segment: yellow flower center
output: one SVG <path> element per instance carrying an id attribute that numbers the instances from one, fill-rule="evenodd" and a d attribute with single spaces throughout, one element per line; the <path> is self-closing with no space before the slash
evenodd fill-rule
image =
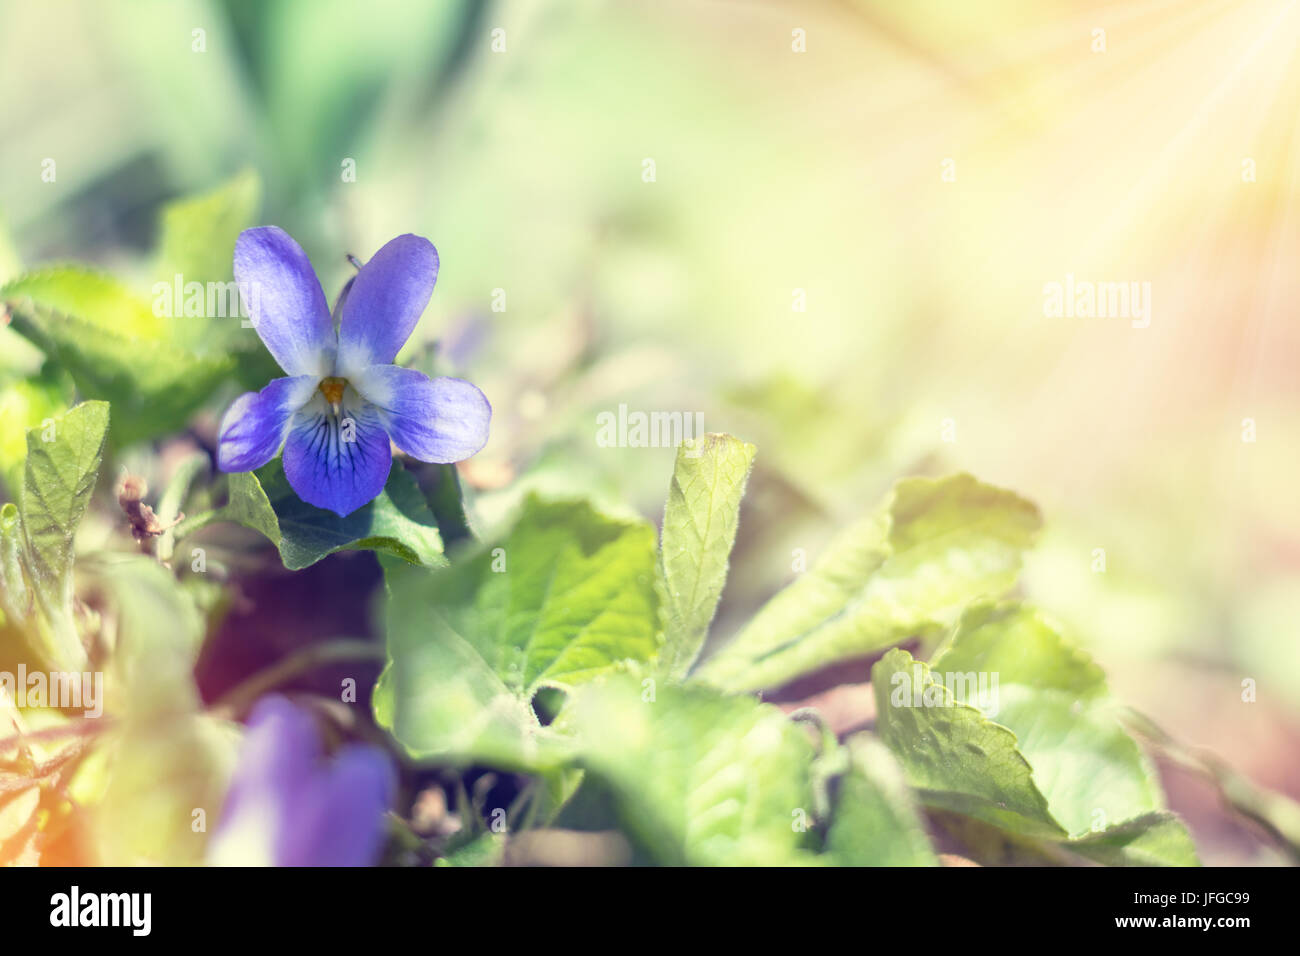
<path id="1" fill-rule="evenodd" d="M 319 389 L 333 407 L 337 408 L 341 402 L 346 387 L 348 383 L 346 379 L 337 377 L 326 377 L 319 383 Z"/>

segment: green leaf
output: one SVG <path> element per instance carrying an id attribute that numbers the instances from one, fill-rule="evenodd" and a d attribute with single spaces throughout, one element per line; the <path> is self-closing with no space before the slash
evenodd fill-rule
<path id="1" fill-rule="evenodd" d="M 224 283 L 232 281 L 234 245 L 241 231 L 255 224 L 262 197 L 261 177 L 253 170 L 245 170 L 211 191 L 178 200 L 164 207 L 160 219 L 160 237 L 154 271 L 160 293 L 166 285 L 176 315 L 185 314 L 176 296 L 177 276 L 183 293 L 187 283 Z M 188 317 L 176 324 L 177 341 L 196 354 L 216 353 L 233 349 L 249 349 L 261 345 L 257 336 L 227 315 L 219 316 Z"/>
<path id="2" fill-rule="evenodd" d="M 506 834 L 487 831 L 449 849 L 447 853 L 435 861 L 436 867 L 493 867 L 502 865 L 505 857 L 506 841 Z"/>
<path id="3" fill-rule="evenodd" d="M 977 597 L 1001 595 L 1016 582 L 1023 553 L 1031 545 L 1041 522 L 1036 507 L 1013 493 L 980 483 L 966 473 L 941 479 L 913 478 L 900 481 L 879 511 L 849 527 L 833 541 L 816 565 L 774 597 L 739 635 L 699 669 L 699 680 L 735 693 L 776 686 L 841 660 L 865 655 L 915 635 L 936 636 L 950 625 L 965 605 Z"/>
<path id="4" fill-rule="evenodd" d="M 38 596 L 48 608 L 66 608 L 72 592 L 73 538 L 96 484 L 109 425 L 109 404 L 102 402 L 84 402 L 46 424 L 27 432 L 27 454 L 21 512 L 29 567 Z"/>
<path id="5" fill-rule="evenodd" d="M 977 708 L 957 701 L 949 689 L 934 679 L 928 666 L 903 650 L 893 648 L 876 663 L 872 675 L 877 711 L 877 733 L 902 764 L 907 781 L 925 805 L 971 816 L 1012 832 L 1047 838 L 1064 838 L 1066 833 L 1049 812 L 1047 800 L 1034 782 L 1032 767 L 1018 749 L 1014 732 L 984 717 Z"/>
<path id="6" fill-rule="evenodd" d="M 278 518 L 257 476 L 253 472 L 231 473 L 228 479 L 228 498 L 218 515 L 219 519 L 235 522 L 260 533 L 279 547 L 282 539 Z"/>
<path id="7" fill-rule="evenodd" d="M 372 550 L 397 557 L 409 563 L 435 567 L 446 565 L 439 528 L 413 477 L 398 464 L 393 468 L 383 491 L 376 499 L 345 517 L 303 502 L 288 483 L 279 458 L 256 472 L 230 475 L 228 503 L 208 520 L 231 520 L 263 534 L 276 545 L 286 569 L 301 570 L 340 550 Z"/>
<path id="8" fill-rule="evenodd" d="M 436 519 L 445 542 L 449 547 L 460 541 L 473 538 L 473 534 L 465 507 L 464 497 L 455 464 L 431 464 L 421 463 L 417 471 L 426 477 L 420 480 L 426 499 Z"/>
<path id="9" fill-rule="evenodd" d="M 1113 701 L 1108 697 L 1103 673 L 1087 654 L 1067 641 L 1043 613 L 1022 602 L 978 602 L 967 609 L 931 668 L 959 699 L 980 707 L 984 715 L 1015 732 L 1018 750 L 1032 767 L 1035 784 L 1046 798 L 1051 815 L 1073 839 L 1063 846 L 1074 853 L 1126 854 L 1135 861 L 1166 851 L 1172 861 L 1187 860 L 1179 847 L 1190 846 L 1190 837 L 1171 834 L 1182 825 L 1160 814 L 1164 800 L 1154 769 L 1136 743 L 1125 731 Z M 1136 827 L 1127 826 L 1133 820 L 1147 821 Z"/>
<path id="10" fill-rule="evenodd" d="M 1104 673 L 1087 654 L 1065 640 L 1056 625 L 1035 607 L 1019 601 L 977 601 L 964 611 L 950 638 L 936 653 L 932 663 L 933 670 L 941 673 L 964 672 L 998 674 L 1001 684 L 1022 684 L 1042 689 L 1056 689 L 1082 697 L 1100 696 L 1107 692 Z"/>
<path id="11" fill-rule="evenodd" d="M 0 288 L 0 293 L 7 299 L 21 303 L 26 300 L 54 312 L 79 317 L 84 327 L 102 333 L 114 333 L 129 340 L 158 341 L 166 337 L 170 320 L 154 312 L 149 302 L 135 295 L 114 277 L 79 265 L 69 264 L 47 266 L 16 277 Z"/>
<path id="12" fill-rule="evenodd" d="M 625 674 L 590 686 L 576 697 L 573 722 L 580 742 L 580 761 L 590 775 L 612 793 L 623 830 L 659 863 L 669 865 L 779 865 L 817 862 L 808 843 L 814 796 L 810 772 L 814 751 L 806 732 L 778 709 L 744 696 L 726 697 L 706 687 L 655 686 Z"/>
<path id="13" fill-rule="evenodd" d="M 376 716 L 412 754 L 456 763 L 479 762 L 517 770 L 556 770 L 568 757 L 567 746 L 556 727 L 544 727 L 532 709 L 533 697 L 544 688 L 570 689 L 613 671 L 651 662 L 659 647 L 660 632 L 655 574 L 655 535 L 649 524 L 608 519 L 583 503 L 545 503 L 530 497 L 513 529 L 497 544 L 479 547 L 446 569 L 432 572 L 386 563 L 388 648 L 390 663 L 376 692 Z"/>
<path id="14" fill-rule="evenodd" d="M 1047 800 L 1052 814 L 1071 836 L 1079 836 L 1163 808 L 1163 798 L 1154 770 L 1139 748 L 1120 726 L 1113 703 L 1107 700 L 1085 702 L 1060 690 L 1043 690 L 1017 685 L 1003 685 L 1000 689 L 996 719 L 1016 733 L 1019 749 L 1034 768 L 1034 778 Z"/>
<path id="15" fill-rule="evenodd" d="M 1034 768 L 1034 779 L 1047 798 L 1054 818 L 1074 837 L 1163 808 L 1163 798 L 1153 769 L 1131 737 L 1124 731 L 1112 702 L 1106 696 L 1104 674 L 1088 655 L 1064 639 L 1053 624 L 1038 610 L 1021 602 L 979 602 L 965 612 L 942 652 L 933 660 L 933 673 L 942 674 L 959 696 L 1016 733 L 1019 748 Z M 994 692 L 978 699 L 967 693 L 978 674 Z M 956 674 L 966 675 L 966 681 L 949 680 Z"/>
<path id="16" fill-rule="evenodd" d="M 845 742 L 849 753 L 849 769 L 840 782 L 831 825 L 827 836 L 826 851 L 842 866 L 934 866 L 938 863 L 899 764 L 887 747 L 866 734 L 857 734 Z"/>
<path id="17" fill-rule="evenodd" d="M 199 357 L 176 344 L 176 323 L 187 321 L 156 316 L 149 303 L 130 292 L 113 278 L 73 266 L 59 266 L 28 273 L 0 287 L 0 297 L 13 313 L 13 328 L 69 372 L 81 395 L 111 402 L 114 408 L 113 439 L 122 444 L 179 429 L 235 368 L 234 360 L 226 355 Z"/>
<path id="18" fill-rule="evenodd" d="M 683 680 L 701 651 L 727 576 L 730 552 L 736 536 L 740 504 L 757 449 L 727 434 L 709 433 L 703 438 L 680 444 L 664 514 L 661 551 L 666 594 L 666 638 L 661 660 L 665 674 L 676 680 Z"/>
<path id="19" fill-rule="evenodd" d="M 930 815 L 941 827 L 962 844 L 965 854 L 987 866 L 1086 865 L 1090 862 L 1113 866 L 1198 866 L 1199 862 L 1193 842 L 1186 828 L 1176 815 L 1168 811 L 1154 811 L 1128 821 L 1069 840 L 1045 840 L 1022 835 L 992 826 L 974 818 L 937 811 Z"/>
<path id="20" fill-rule="evenodd" d="M 210 191 L 180 199 L 165 206 L 160 217 L 160 234 L 155 271 L 160 279 L 171 279 L 175 273 L 182 275 L 185 281 L 223 281 L 231 277 L 235 242 L 241 232 L 255 224 L 262 197 L 261 181 L 255 170 L 247 169 Z"/>
<path id="21" fill-rule="evenodd" d="M 1185 826 L 1177 816 L 1167 811 L 1155 811 L 1071 841 L 1068 846 L 1073 852 L 1099 863 L 1114 866 L 1198 866 L 1199 861 L 1194 843 Z"/>

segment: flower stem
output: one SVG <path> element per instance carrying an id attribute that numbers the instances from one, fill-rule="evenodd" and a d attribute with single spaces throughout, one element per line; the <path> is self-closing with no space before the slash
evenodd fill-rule
<path id="1" fill-rule="evenodd" d="M 165 522 L 172 520 L 178 515 L 193 483 L 197 477 L 207 469 L 208 457 L 206 453 L 198 451 L 184 458 L 176 468 L 171 480 L 159 501 L 157 514 Z M 156 550 L 158 560 L 165 563 L 170 561 L 173 555 L 176 539 L 176 527 L 171 527 L 160 536 Z"/>
<path id="2" fill-rule="evenodd" d="M 224 519 L 222 508 L 216 508 L 188 516 L 169 533 L 175 535 L 174 540 L 179 541 L 211 525 Z"/>
<path id="3" fill-rule="evenodd" d="M 244 712 L 262 695 L 287 682 L 322 665 L 342 661 L 384 661 L 386 657 L 384 645 L 367 640 L 342 638 L 314 644 L 296 651 L 248 678 L 230 690 L 209 708 L 214 715 L 228 719 L 234 719 Z"/>

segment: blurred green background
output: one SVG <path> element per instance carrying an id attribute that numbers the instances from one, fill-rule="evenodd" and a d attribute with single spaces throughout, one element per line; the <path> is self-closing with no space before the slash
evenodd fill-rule
<path id="1" fill-rule="evenodd" d="M 1300 159 L 1300 13 L 1293 2 L 983 2 L 540 2 L 51 2 L 0 6 L 0 280 L 45 261 L 86 260 L 150 289 L 159 212 L 171 200 L 230 184 L 304 245 L 332 298 L 349 273 L 345 252 L 364 258 L 402 231 L 429 236 L 442 256 L 438 288 L 406 357 L 437 341 L 439 363 L 481 385 L 495 407 L 491 443 L 464 471 L 485 522 L 504 515 L 528 489 L 591 495 L 607 507 L 657 515 L 671 469 L 671 449 L 600 448 L 595 417 L 625 402 L 632 410 L 702 412 L 705 427 L 753 440 L 760 452 L 718 630 L 723 636 L 791 575 L 794 549 L 813 555 L 834 528 L 871 507 L 897 475 L 967 470 L 1038 501 L 1049 529 L 1028 567 L 1026 590 L 1097 654 L 1118 692 L 1191 743 L 1215 748 L 1257 781 L 1300 797 L 1300 327 L 1296 320 Z M 1043 316 L 1043 285 L 1066 278 L 1152 283 L 1152 323 Z M 0 448 L 45 418 L 38 397 L 7 387 L 0 402 Z M 1205 816 L 1196 831 L 1207 863 L 1246 858 L 1255 852 Z M 10 383 L 33 370 L 34 353 L 0 328 L 0 373 Z M 1173 779 L 1170 799 L 1193 819 L 1205 793 Z M 237 387 L 231 382 L 195 427 L 209 428 Z M 214 347 L 256 350 L 252 329 Z M 1258 702 L 1241 702 L 1242 680 L 1257 681 Z"/>

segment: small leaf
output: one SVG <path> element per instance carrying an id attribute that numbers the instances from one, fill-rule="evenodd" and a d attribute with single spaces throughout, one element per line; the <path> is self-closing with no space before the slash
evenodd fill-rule
<path id="1" fill-rule="evenodd" d="M 255 171 L 245 170 L 211 191 L 173 201 L 163 209 L 160 219 L 160 236 L 153 273 L 157 280 L 153 287 L 154 295 L 170 302 L 172 314 L 179 317 L 174 323 L 176 343 L 199 355 L 258 349 L 258 356 L 247 356 L 256 367 L 249 369 L 252 379 L 268 370 L 256 333 L 235 317 L 239 301 L 233 283 L 233 248 L 240 232 L 256 223 L 262 193 L 261 180 Z M 203 315 L 190 315 L 189 302 L 192 289 L 201 289 L 204 300 Z M 215 289 L 213 303 L 220 308 L 208 310 L 208 289 Z"/>
<path id="2" fill-rule="evenodd" d="M 450 547 L 460 541 L 473 538 L 473 533 L 466 510 L 463 493 L 455 464 L 431 464 L 419 463 L 417 473 L 421 476 L 419 480 L 427 501 L 436 519 L 446 545 Z"/>
<path id="3" fill-rule="evenodd" d="M 303 569 L 340 550 L 373 550 L 395 556 L 409 563 L 435 567 L 446 565 L 439 528 L 413 477 L 398 464 L 392 469 L 385 488 L 377 498 L 344 518 L 299 500 L 285 476 L 279 458 L 256 472 L 230 475 L 228 502 L 212 518 L 234 521 L 263 534 L 277 546 L 286 569 Z"/>
<path id="4" fill-rule="evenodd" d="M 1087 834 L 1097 825 L 1110 827 L 1163 807 L 1163 797 L 1153 768 L 1132 738 L 1121 728 L 1113 703 L 1105 699 L 1086 703 L 1060 690 L 1041 690 L 1020 685 L 1001 686 L 996 720 L 1016 732 L 1019 749 L 1034 768 L 1034 778 L 1048 802 L 1052 814 L 1072 837 Z"/>
<path id="5" fill-rule="evenodd" d="M 109 425 L 109 404 L 102 402 L 85 402 L 53 420 L 50 424 L 30 430 L 27 435 L 27 454 L 21 512 L 29 566 L 34 586 L 50 608 L 67 607 L 72 588 L 73 538 L 95 487 Z"/>
<path id="6" fill-rule="evenodd" d="M 1023 552 L 1031 545 L 1041 522 L 1036 507 L 1013 493 L 980 483 L 966 473 L 940 479 L 914 478 L 900 481 L 881 509 L 838 535 L 815 566 L 774 597 L 736 638 L 700 667 L 698 679 L 732 693 L 774 687 L 841 660 L 871 653 L 918 634 L 936 636 L 950 626 L 965 605 L 977 597 L 1001 595 L 1016 582 Z"/>
<path id="7" fill-rule="evenodd" d="M 655 861 L 668 865 L 783 865 L 817 862 L 809 844 L 814 798 L 811 776 L 813 749 L 806 732 L 778 709 L 745 696 L 727 697 L 705 687 L 662 686 L 650 698 L 644 683 L 624 674 L 582 690 L 574 705 L 573 724 L 577 730 L 582 766 L 612 793 L 623 828 Z"/>
<path id="8" fill-rule="evenodd" d="M 279 547 L 282 538 L 277 516 L 257 476 L 250 472 L 229 474 L 227 504 L 220 509 L 218 518 L 235 522 L 262 534 Z"/>
<path id="9" fill-rule="evenodd" d="M 968 815 L 1019 834 L 1048 838 L 1064 838 L 1066 833 L 1049 812 L 1047 801 L 1033 780 L 1033 768 L 1017 748 L 1015 733 L 983 716 L 977 708 L 955 700 L 950 690 L 934 680 L 929 667 L 903 650 L 893 648 L 876 663 L 872 675 L 877 711 L 877 733 L 902 764 L 908 784 L 918 791 L 918 798 L 926 805 Z"/>
<path id="10" fill-rule="evenodd" d="M 26 274 L 0 287 L 0 299 L 10 308 L 15 329 L 68 371 L 81 395 L 111 402 L 114 408 L 114 440 L 123 444 L 181 428 L 190 416 L 235 369 L 234 359 L 226 355 L 199 357 L 177 344 L 175 320 L 156 316 L 150 306 L 111 277 L 74 266 L 56 266 Z"/>
<path id="11" fill-rule="evenodd" d="M 86 327 L 134 340 L 159 341 L 165 337 L 169 320 L 153 311 L 148 301 L 136 296 L 114 277 L 79 265 L 55 265 L 43 267 L 16 277 L 0 288 L 0 292 L 5 298 L 19 301 L 27 299 L 44 308 L 59 313 L 81 317 Z"/>
<path id="12" fill-rule="evenodd" d="M 667 600 L 666 611 L 667 634 L 661 661 L 665 672 L 671 679 L 683 680 L 701 651 L 727 576 L 730 552 L 736 536 L 740 505 L 756 449 L 730 435 L 711 433 L 702 438 L 680 444 L 663 519 L 661 554 Z"/>
<path id="13" fill-rule="evenodd" d="M 261 203 L 262 188 L 258 174 L 250 169 L 241 172 L 212 190 L 173 201 L 163 208 L 159 223 L 160 237 L 157 250 L 157 261 L 154 271 L 161 280 L 171 281 L 177 273 L 187 282 L 225 281 L 232 276 L 234 245 L 240 233 L 255 223 Z"/>
<path id="14" fill-rule="evenodd" d="M 850 761 L 848 771 L 840 782 L 831 825 L 828 832 L 826 850 L 838 864 L 849 866 L 936 866 L 937 861 L 911 793 L 907 787 L 901 767 L 887 747 L 866 734 L 856 734 L 846 742 Z"/>
<path id="15" fill-rule="evenodd" d="M 956 698 L 977 705 L 986 716 L 1016 733 L 1018 750 L 1032 766 L 1034 781 L 1047 800 L 1051 815 L 1073 839 L 1064 845 L 1069 852 L 1117 854 L 1115 848 L 1133 846 L 1128 858 L 1140 859 L 1143 845 L 1170 848 L 1171 859 L 1185 859 L 1177 847 L 1190 845 L 1190 838 L 1169 835 L 1180 823 L 1151 817 L 1163 810 L 1163 797 L 1154 768 L 1121 724 L 1114 702 L 1108 697 L 1103 673 L 1087 654 L 1066 640 L 1044 614 L 1025 602 L 978 602 L 967 609 L 931 668 L 955 693 Z M 1135 831 L 1127 826 L 1133 820 L 1149 821 Z M 1145 827 L 1157 824 L 1159 833 L 1146 836 Z"/>
<path id="16" fill-rule="evenodd" d="M 1037 608 L 1020 601 L 978 601 L 964 611 L 951 637 L 936 653 L 932 662 L 933 670 L 942 673 L 962 672 L 998 674 L 1001 684 L 1022 684 L 1042 689 L 1056 689 L 1082 697 L 1092 697 L 1106 694 L 1105 674 L 1087 654 L 1065 640 L 1057 627 Z"/>
<path id="17" fill-rule="evenodd" d="M 654 581 L 656 555 L 653 529 L 648 524 L 607 519 L 583 503 L 545 503 L 529 497 L 516 524 L 502 541 L 478 547 L 446 569 L 432 572 L 385 563 L 389 595 L 387 620 L 389 663 L 376 694 L 376 716 L 412 754 L 463 763 L 480 762 L 517 770 L 556 770 L 567 758 L 567 746 L 556 728 L 543 726 L 531 704 L 542 688 L 568 689 L 625 667 L 651 662 L 659 646 L 658 596 Z"/>
<path id="18" fill-rule="evenodd" d="M 1074 837 L 1163 808 L 1163 798 L 1153 768 L 1121 724 L 1107 693 L 1103 672 L 1086 653 L 1066 640 L 1040 611 L 1023 602 L 979 602 L 966 611 L 932 667 L 961 698 L 981 708 L 986 715 L 1016 732 L 1019 750 L 1034 768 L 1034 778 L 1047 798 L 1054 818 Z M 968 694 L 980 678 L 992 693 Z"/>

